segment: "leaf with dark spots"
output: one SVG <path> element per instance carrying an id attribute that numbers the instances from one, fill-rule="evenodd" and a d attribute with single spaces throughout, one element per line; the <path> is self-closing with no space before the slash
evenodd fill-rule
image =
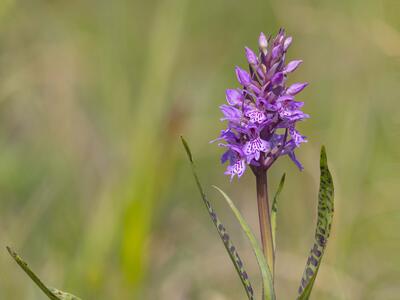
<path id="1" fill-rule="evenodd" d="M 219 219 L 207 197 L 204 191 L 196 172 L 192 154 L 188 145 L 186 141 L 181 136 L 182 143 L 185 149 L 190 162 L 192 173 L 199 191 L 202 199 L 206 207 L 212 221 L 221 239 L 241 281 L 243 285 L 248 298 L 249 300 L 254 300 L 254 291 L 242 261 L 236 249 L 237 249 L 233 244 L 224 226 Z"/>
<path id="2" fill-rule="evenodd" d="M 314 243 L 311 249 L 310 254 L 307 260 L 305 269 L 298 291 L 298 300 L 304 300 L 309 299 L 322 259 L 330 233 L 334 210 L 334 187 L 332 177 L 328 167 L 325 147 L 322 146 L 320 160 L 320 186 L 318 198 L 318 216 Z"/>

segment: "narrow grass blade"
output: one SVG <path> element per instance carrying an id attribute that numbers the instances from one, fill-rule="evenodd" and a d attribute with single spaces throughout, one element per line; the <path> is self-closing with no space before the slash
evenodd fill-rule
<path id="1" fill-rule="evenodd" d="M 276 222 L 277 214 L 277 201 L 280 194 L 282 190 L 284 185 L 285 179 L 286 174 L 284 172 L 281 179 L 277 190 L 273 199 L 273 201 L 271 210 L 271 218 L 272 234 L 273 238 L 274 250 L 276 250 L 276 226 L 277 220 Z"/>
<path id="2" fill-rule="evenodd" d="M 25 272 L 47 296 L 49 299 L 54 300 L 79 300 L 81 299 L 77 297 L 67 293 L 59 291 L 59 290 L 52 288 L 48 288 L 38 277 L 29 267 L 27 263 L 15 252 L 9 247 L 6 247 L 9 253 L 17 263 Z"/>
<path id="3" fill-rule="evenodd" d="M 242 229 L 246 235 L 250 242 L 258 263 L 261 272 L 262 278 L 262 282 L 264 294 L 264 300 L 274 300 L 275 297 L 271 273 L 261 247 L 252 231 L 240 212 L 236 207 L 233 202 L 227 195 L 227 194 L 218 187 L 214 186 L 222 195 L 225 199 L 228 204 L 236 217 Z"/>
<path id="4" fill-rule="evenodd" d="M 224 226 L 220 221 L 206 196 L 204 191 L 202 187 L 196 172 L 194 163 L 192 155 L 189 147 L 186 141 L 181 137 L 182 142 L 187 154 L 190 161 L 192 172 L 202 199 L 213 222 L 231 260 L 238 274 L 243 285 L 249 300 L 254 300 L 254 291 L 250 281 L 247 273 L 244 268 L 243 263 L 235 247 L 231 241 L 230 237 L 226 230 Z"/>
<path id="5" fill-rule="evenodd" d="M 320 179 L 320 186 L 318 198 L 318 217 L 315 235 L 315 241 L 313 246 L 311 249 L 301 281 L 298 291 L 298 300 L 304 300 L 309 299 L 320 265 L 327 243 L 330 233 L 334 210 L 334 188 L 331 174 L 328 168 L 325 147 L 322 147 L 320 159 L 320 170 L 321 174 Z"/>

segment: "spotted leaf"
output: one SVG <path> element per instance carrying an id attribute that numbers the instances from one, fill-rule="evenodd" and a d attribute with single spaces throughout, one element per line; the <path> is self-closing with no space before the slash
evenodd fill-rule
<path id="1" fill-rule="evenodd" d="M 237 249 L 232 242 L 230 236 L 216 214 L 216 213 L 206 195 L 204 191 L 197 175 L 192 155 L 189 147 L 186 141 L 181 137 L 182 142 L 188 156 L 190 163 L 193 175 L 202 199 L 205 205 L 213 223 L 216 228 L 219 235 L 221 239 L 243 285 L 248 298 L 249 300 L 254 300 L 254 291 L 247 273 L 245 270 L 243 263 L 237 251 Z"/>
<path id="2" fill-rule="evenodd" d="M 320 160 L 320 170 L 321 174 L 320 179 L 320 186 L 318 198 L 318 216 L 314 243 L 311 249 L 301 281 L 298 291 L 298 300 L 304 300 L 309 299 L 313 287 L 327 243 L 330 234 L 332 221 L 334 210 L 334 188 L 331 174 L 328 168 L 325 147 L 322 146 Z"/>
<path id="3" fill-rule="evenodd" d="M 232 200 L 227 196 L 227 194 L 220 189 L 218 187 L 214 186 L 222 195 L 230 207 L 232 211 L 237 219 L 244 233 L 245 233 L 249 240 L 256 257 L 260 270 L 262 277 L 263 300 L 275 300 L 275 296 L 273 284 L 272 275 L 267 263 L 262 249 L 255 236 L 251 230 L 250 227 L 234 204 Z"/>

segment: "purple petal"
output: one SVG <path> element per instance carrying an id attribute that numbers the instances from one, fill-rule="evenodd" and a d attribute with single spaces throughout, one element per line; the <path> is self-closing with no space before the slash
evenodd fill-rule
<path id="1" fill-rule="evenodd" d="M 246 111 L 246 116 L 247 116 L 250 118 L 250 122 L 255 123 L 261 123 L 266 120 L 266 118 L 265 114 L 261 111 L 257 109 L 253 109 L 255 110 L 251 110 L 247 112 Z"/>
<path id="2" fill-rule="evenodd" d="M 226 98 L 227 102 L 231 105 L 237 105 L 241 104 L 243 100 L 243 96 L 238 90 L 232 89 L 227 89 L 226 92 Z"/>
<path id="3" fill-rule="evenodd" d="M 255 84 L 251 83 L 250 85 L 249 83 L 249 88 L 250 86 L 251 90 L 257 94 L 261 93 L 261 91 Z"/>
<path id="4" fill-rule="evenodd" d="M 225 162 L 229 160 L 229 164 L 232 165 L 234 165 L 237 161 L 239 157 L 239 154 L 235 151 L 231 149 L 228 149 L 221 157 L 221 163 L 224 164 Z"/>
<path id="5" fill-rule="evenodd" d="M 263 110 L 265 114 L 269 113 L 270 110 L 275 111 L 277 106 L 277 103 L 275 102 L 273 103 L 266 99 L 259 98 L 257 102 L 259 107 Z"/>
<path id="6" fill-rule="evenodd" d="M 301 60 L 295 60 L 290 62 L 289 62 L 285 68 L 284 71 L 286 73 L 290 73 L 296 70 L 303 61 Z"/>
<path id="7" fill-rule="evenodd" d="M 287 89 L 286 93 L 290 95 L 295 95 L 302 91 L 308 84 L 309 83 L 296 83 L 292 85 Z"/>
<path id="8" fill-rule="evenodd" d="M 279 102 L 273 103 L 266 102 L 265 104 L 264 102 L 265 108 L 269 111 L 274 111 L 274 112 L 280 109 L 281 108 L 281 104 Z"/>
<path id="9" fill-rule="evenodd" d="M 268 46 L 268 41 L 264 33 L 261 32 L 259 37 L 259 41 L 258 39 L 260 49 L 262 50 L 264 54 L 266 54 Z"/>
<path id="10" fill-rule="evenodd" d="M 284 43 L 283 47 L 284 51 L 288 51 L 287 50 L 292 42 L 292 37 L 287 37 L 284 42 Z"/>
<path id="11" fill-rule="evenodd" d="M 297 148 L 301 143 L 307 142 L 307 140 L 305 136 L 303 136 L 296 130 L 293 127 L 289 129 L 289 132 Z"/>
<path id="12" fill-rule="evenodd" d="M 272 56 L 274 59 L 280 55 L 282 54 L 282 49 L 281 45 L 278 45 L 274 47 L 272 51 Z"/>
<path id="13" fill-rule="evenodd" d="M 280 64 L 280 62 L 276 62 L 278 63 L 273 64 L 270 69 L 269 69 L 267 73 L 267 77 L 269 77 L 269 78 L 273 76 L 275 73 Z"/>
<path id="14" fill-rule="evenodd" d="M 244 146 L 244 147 L 243 151 L 245 155 L 250 155 L 261 152 L 266 152 L 269 148 L 269 143 L 265 141 L 260 138 L 257 138 L 247 142 Z"/>
<path id="15" fill-rule="evenodd" d="M 221 105 L 220 108 L 221 112 L 223 113 L 225 117 L 220 120 L 222 121 L 227 120 L 231 121 L 235 121 L 241 118 L 242 114 L 242 112 L 238 109 L 232 106 L 226 105 Z"/>
<path id="16" fill-rule="evenodd" d="M 251 79 L 249 73 L 239 67 L 236 67 L 235 70 L 237 78 L 240 84 L 244 86 L 248 86 L 251 82 Z"/>
<path id="17" fill-rule="evenodd" d="M 272 78 L 271 81 L 273 85 L 279 85 L 283 82 L 284 78 L 284 76 L 283 72 L 278 72 L 280 73 L 276 73 Z"/>
<path id="18" fill-rule="evenodd" d="M 294 97 L 290 95 L 282 95 L 284 96 L 280 96 L 277 100 L 277 102 L 289 101 L 293 101 L 294 99 Z"/>
<path id="19" fill-rule="evenodd" d="M 303 106 L 304 104 L 304 102 L 297 101 L 293 101 L 289 104 L 291 108 L 297 110 Z"/>
<path id="20" fill-rule="evenodd" d="M 221 163 L 223 164 L 230 159 L 231 154 L 231 150 L 227 150 L 221 157 Z"/>
<path id="21" fill-rule="evenodd" d="M 282 28 L 281 27 L 276 38 L 276 40 L 280 43 L 282 42 L 284 37 L 285 37 L 285 30 Z"/>
<path id="22" fill-rule="evenodd" d="M 302 165 L 297 159 L 293 151 L 291 152 L 289 152 L 288 155 L 291 159 L 296 165 L 299 169 L 301 171 L 305 168 Z"/>
<path id="23" fill-rule="evenodd" d="M 227 130 L 222 130 L 220 135 L 220 139 L 224 139 L 226 141 L 231 144 L 237 142 L 237 138 L 234 132 L 233 132 L 229 129 L 225 129 Z"/>
<path id="24" fill-rule="evenodd" d="M 258 65 L 258 59 L 256 55 L 250 48 L 246 47 L 245 48 L 245 52 L 247 59 L 249 63 L 249 64 L 254 65 Z"/>
<path id="25" fill-rule="evenodd" d="M 241 159 L 238 159 L 233 165 L 229 165 L 225 173 L 227 175 L 231 175 L 230 181 L 231 179 L 231 182 L 233 178 L 236 174 L 237 175 L 239 179 L 244 173 L 246 168 L 245 161 Z"/>

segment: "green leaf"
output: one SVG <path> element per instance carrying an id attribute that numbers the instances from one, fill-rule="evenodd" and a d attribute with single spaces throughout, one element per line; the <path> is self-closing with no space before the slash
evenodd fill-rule
<path id="1" fill-rule="evenodd" d="M 39 278 L 29 267 L 27 263 L 14 251 L 9 247 L 6 247 L 9 253 L 17 263 L 25 272 L 47 296 L 49 299 L 56 300 L 81 300 L 81 299 L 68 293 L 62 292 L 56 289 L 47 287 Z"/>
<path id="2" fill-rule="evenodd" d="M 237 219 L 242 229 L 246 235 L 250 242 L 258 263 L 261 272 L 264 298 L 266 300 L 271 300 L 275 299 L 275 297 L 273 285 L 271 272 L 269 268 L 261 247 L 252 231 L 240 212 L 236 207 L 233 202 L 227 195 L 227 194 L 218 187 L 214 186 L 222 195 L 230 207 Z"/>
<path id="3" fill-rule="evenodd" d="M 254 291 L 248 276 L 248 273 L 245 271 L 243 263 L 235 247 L 231 241 L 230 237 L 224 226 L 220 221 L 209 201 L 206 196 L 204 191 L 202 187 L 196 172 L 192 154 L 188 145 L 186 141 L 181 137 L 182 142 L 187 154 L 190 161 L 191 165 L 192 172 L 202 199 L 213 222 L 221 239 L 232 262 L 238 274 L 246 292 L 248 299 L 253 300 L 254 298 Z"/>
<path id="4" fill-rule="evenodd" d="M 276 226 L 277 220 L 276 222 L 277 214 L 277 201 L 280 194 L 282 190 L 284 185 L 285 179 L 286 174 L 284 172 L 281 179 L 277 190 L 273 199 L 273 201 L 271 211 L 271 221 L 272 233 L 274 248 L 275 251 L 276 249 Z"/>
<path id="5" fill-rule="evenodd" d="M 320 265 L 327 243 L 330 233 L 334 210 L 334 188 L 331 174 L 328 168 L 325 148 L 324 145 L 321 149 L 320 164 L 320 170 L 321 174 L 320 179 L 320 186 L 318 198 L 318 217 L 315 235 L 315 241 L 309 255 L 298 292 L 298 299 L 303 300 L 309 299 Z"/>

